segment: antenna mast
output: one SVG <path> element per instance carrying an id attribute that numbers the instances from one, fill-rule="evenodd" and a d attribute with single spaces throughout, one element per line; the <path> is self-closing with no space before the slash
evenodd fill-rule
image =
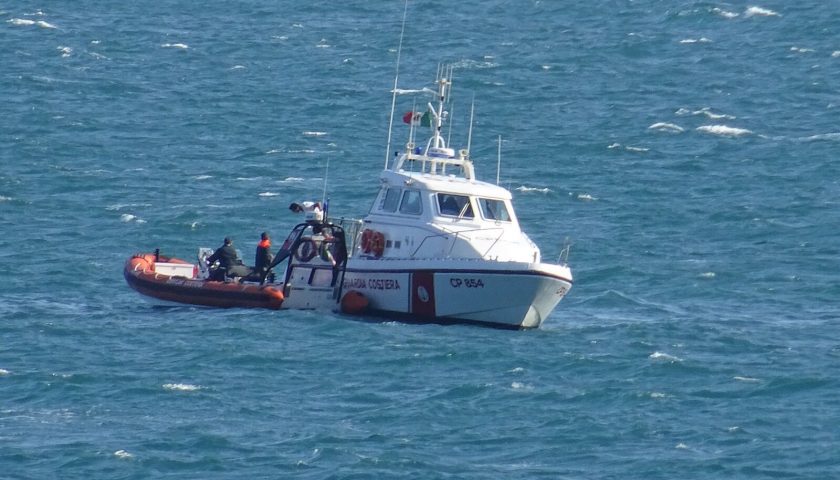
<path id="1" fill-rule="evenodd" d="M 392 99 L 391 114 L 390 116 L 386 152 L 384 168 L 387 169 L 390 155 L 391 140 L 394 114 L 397 92 L 398 81 L 401 51 L 405 29 L 407 14 L 408 0 L 405 0 L 404 12 L 398 49 L 396 68 Z"/>

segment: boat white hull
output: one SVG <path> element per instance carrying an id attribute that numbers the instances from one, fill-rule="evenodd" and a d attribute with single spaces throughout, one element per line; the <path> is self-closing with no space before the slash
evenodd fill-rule
<path id="1" fill-rule="evenodd" d="M 474 323 L 514 329 L 539 327 L 572 286 L 571 274 L 566 267 L 557 265 L 486 262 L 472 261 L 456 262 L 457 268 L 450 260 L 445 267 L 438 262 L 406 261 L 354 261 L 350 260 L 344 277 L 343 292 L 358 291 L 368 299 L 370 311 L 388 315 L 406 316 L 415 321 L 442 323 Z"/>

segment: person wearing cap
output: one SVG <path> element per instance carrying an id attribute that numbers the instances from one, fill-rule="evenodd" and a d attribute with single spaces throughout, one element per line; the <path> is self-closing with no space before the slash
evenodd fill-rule
<path id="1" fill-rule="evenodd" d="M 233 245 L 233 241 L 228 237 L 225 237 L 222 246 L 217 249 L 211 256 L 207 258 L 207 262 L 212 266 L 217 260 L 219 263 L 219 268 L 214 271 L 210 279 L 218 281 L 224 281 L 225 276 L 247 276 L 249 273 L 248 268 L 243 265 Z"/>
<path id="2" fill-rule="evenodd" d="M 256 249 L 254 274 L 259 276 L 261 284 L 264 282 L 269 270 L 273 258 L 270 252 L 271 245 L 270 236 L 266 231 L 261 234 L 261 239 Z"/>

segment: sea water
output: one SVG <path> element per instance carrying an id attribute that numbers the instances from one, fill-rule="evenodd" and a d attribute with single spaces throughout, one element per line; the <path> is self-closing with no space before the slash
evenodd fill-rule
<path id="1" fill-rule="evenodd" d="M 474 1 L 411 0 L 400 51 L 402 2 L 94 2 L 3 2 L 0 13 L 0 478 L 520 478 L 524 479 L 829 478 L 840 476 L 840 287 L 838 283 L 840 196 L 839 8 L 833 2 Z M 471 150 L 480 179 L 495 181 L 498 139 L 501 134 L 501 184 L 512 191 L 519 220 L 548 261 L 556 261 L 567 243 L 576 285 L 539 330 L 512 332 L 473 327 L 364 322 L 333 313 L 154 306 L 124 284 L 121 267 L 131 253 L 154 250 L 188 259 L 230 235 L 249 261 L 262 230 L 271 231 L 277 243 L 298 220 L 287 204 L 329 196 L 332 216 L 361 217 L 369 209 L 385 159 L 403 147 L 408 129 L 399 120 L 403 112 L 424 107 L 425 98 L 399 97 L 390 154 L 386 142 L 398 53 L 400 89 L 429 88 L 440 63 L 454 66 L 451 144 L 466 147 L 470 108 L 475 107 Z"/>

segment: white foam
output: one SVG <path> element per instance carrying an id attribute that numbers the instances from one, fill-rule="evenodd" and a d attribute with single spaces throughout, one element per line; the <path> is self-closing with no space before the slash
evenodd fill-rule
<path id="1" fill-rule="evenodd" d="M 242 65 L 234 65 L 234 66 L 229 69 L 231 70 L 235 70 L 246 69 L 246 67 Z"/>
<path id="2" fill-rule="evenodd" d="M 705 116 L 710 119 L 715 120 L 722 119 L 733 120 L 737 118 L 731 115 L 714 113 L 709 107 L 705 107 L 698 110 L 692 112 L 692 115 L 701 115 Z"/>
<path id="3" fill-rule="evenodd" d="M 689 448 L 686 444 L 682 443 L 678 443 L 675 447 L 677 449 L 687 449 Z"/>
<path id="4" fill-rule="evenodd" d="M 318 137 L 327 135 L 327 132 L 315 131 L 305 131 L 304 130 L 303 135 L 309 137 Z"/>
<path id="5" fill-rule="evenodd" d="M 794 46 L 789 49 L 793 52 L 802 53 L 811 53 L 815 51 L 814 49 L 799 47 Z"/>
<path id="6" fill-rule="evenodd" d="M 826 134 L 821 134 L 815 135 L 808 137 L 803 138 L 803 140 L 808 141 L 819 141 L 826 140 L 833 141 L 840 140 L 840 133 L 830 133 Z"/>
<path id="7" fill-rule="evenodd" d="M 135 457 L 134 456 L 134 455 L 124 450 L 119 450 L 113 453 L 118 458 L 126 459 Z"/>
<path id="8" fill-rule="evenodd" d="M 648 358 L 655 360 L 660 360 L 672 362 L 680 362 L 683 360 L 678 357 L 666 353 L 658 352 L 653 352 Z"/>
<path id="9" fill-rule="evenodd" d="M 840 57 L 840 50 L 837 50 L 832 52 L 831 57 L 836 58 Z"/>
<path id="10" fill-rule="evenodd" d="M 647 130 L 654 130 L 669 133 L 680 133 L 684 132 L 684 128 L 683 128 L 678 125 L 670 123 L 662 122 L 658 122 L 649 126 Z"/>
<path id="11" fill-rule="evenodd" d="M 740 137 L 754 133 L 747 129 L 736 128 L 734 127 L 729 127 L 725 125 L 707 125 L 696 128 L 697 131 L 714 135 L 728 137 Z"/>
<path id="12" fill-rule="evenodd" d="M 675 113 L 675 115 L 680 116 L 686 116 L 692 113 L 691 112 L 691 111 L 685 108 L 679 108 Z"/>
<path id="13" fill-rule="evenodd" d="M 533 390 L 533 387 L 529 385 L 525 384 L 521 382 L 512 382 L 511 384 L 511 388 L 515 390 Z"/>
<path id="14" fill-rule="evenodd" d="M 193 178 L 196 180 L 204 180 L 212 178 L 214 178 L 210 175 L 206 175 L 199 175 Z"/>
<path id="15" fill-rule="evenodd" d="M 759 383 L 760 381 L 759 379 L 751 377 L 737 376 L 733 377 L 733 379 L 737 381 L 748 383 Z"/>
<path id="16" fill-rule="evenodd" d="M 10 374 L 10 372 L 8 370 L 0 368 L 0 376 L 6 376 Z"/>
<path id="17" fill-rule="evenodd" d="M 730 18 L 735 18 L 739 16 L 739 14 L 735 12 L 732 12 L 728 11 L 718 8 L 714 8 L 713 7 L 712 12 L 722 17 L 732 19 Z"/>
<path id="18" fill-rule="evenodd" d="M 279 183 L 299 183 L 305 181 L 305 179 L 300 177 L 288 177 L 283 180 L 279 181 Z"/>
<path id="19" fill-rule="evenodd" d="M 40 21 L 35 22 L 38 27 L 49 29 L 55 29 L 58 27 L 45 21 L 38 20 Z"/>
<path id="20" fill-rule="evenodd" d="M 520 186 L 515 189 L 522 192 L 531 192 L 548 193 L 552 190 L 546 187 L 544 188 L 530 187 L 524 186 Z"/>
<path id="21" fill-rule="evenodd" d="M 509 370 L 509 373 L 521 373 L 525 371 L 526 370 L 522 367 L 516 367 L 511 370 Z"/>
<path id="22" fill-rule="evenodd" d="M 0 195 L 0 202 L 9 201 L 13 200 L 13 198 Z"/>
<path id="23" fill-rule="evenodd" d="M 651 398 L 659 399 L 660 398 L 665 398 L 667 395 L 665 393 L 655 392 L 651 392 L 650 395 Z"/>
<path id="24" fill-rule="evenodd" d="M 196 391 L 201 389 L 202 387 L 197 385 L 176 383 L 168 383 L 163 385 L 164 389 L 176 391 Z"/>
<path id="25" fill-rule="evenodd" d="M 175 44 L 169 43 L 164 43 L 166 44 L 161 44 L 161 47 L 165 48 L 169 48 L 184 49 L 184 50 L 189 49 L 189 45 L 182 43 L 173 43 Z"/>
<path id="26" fill-rule="evenodd" d="M 584 201 L 593 201 L 597 200 L 597 198 L 587 193 L 581 193 L 577 195 L 577 199 Z"/>
<path id="27" fill-rule="evenodd" d="M 19 26 L 30 26 L 35 24 L 34 20 L 16 18 L 12 18 L 12 19 L 7 20 L 7 23 L 11 23 L 12 25 Z"/>
<path id="28" fill-rule="evenodd" d="M 756 6 L 750 6 L 744 13 L 745 17 L 762 16 L 768 17 L 772 16 L 781 17 L 781 15 L 776 12 L 772 10 Z"/>
<path id="29" fill-rule="evenodd" d="M 702 278 L 715 278 L 716 276 L 715 272 L 705 272 L 698 275 Z"/>
<path id="30" fill-rule="evenodd" d="M 628 146 L 624 148 L 626 149 L 625 150 L 633 152 L 646 152 L 650 150 L 648 148 L 640 147 Z"/>
<path id="31" fill-rule="evenodd" d="M 120 218 L 122 222 L 130 222 L 136 219 L 137 218 L 135 215 L 129 214 L 122 214 Z"/>
<path id="32" fill-rule="evenodd" d="M 680 40 L 679 44 L 685 44 L 706 43 L 712 43 L 712 40 L 709 39 L 705 37 L 702 37 L 698 39 L 692 39 L 692 38 Z"/>
<path id="33" fill-rule="evenodd" d="M 621 144 L 619 143 L 614 143 L 610 145 L 606 148 L 611 149 L 620 148 L 621 146 Z"/>
<path id="34" fill-rule="evenodd" d="M 258 196 L 263 197 L 273 197 L 281 195 L 279 193 L 271 192 L 262 192 L 258 194 Z"/>
<path id="35" fill-rule="evenodd" d="M 549 65 L 543 65 L 540 67 L 544 70 L 550 70 L 552 67 Z"/>
<path id="36" fill-rule="evenodd" d="M 61 53 L 62 51 L 62 57 L 64 58 L 69 57 L 72 52 L 73 51 L 71 47 L 61 46 L 57 47 L 57 48 Z"/>

